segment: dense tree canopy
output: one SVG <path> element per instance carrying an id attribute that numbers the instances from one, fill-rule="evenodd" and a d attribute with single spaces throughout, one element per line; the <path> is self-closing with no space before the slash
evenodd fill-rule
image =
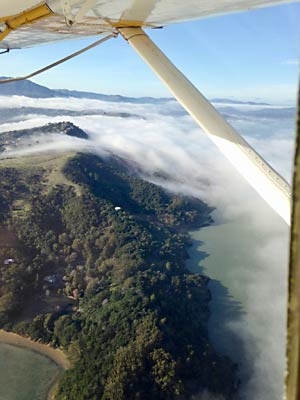
<path id="1" fill-rule="evenodd" d="M 236 387 L 234 367 L 228 359 L 218 356 L 209 342 L 207 328 L 209 294 L 206 277 L 192 274 L 185 268 L 186 249 L 190 241 L 185 229 L 209 222 L 210 207 L 200 201 L 172 195 L 159 188 L 128 173 L 119 160 L 104 161 L 97 156 L 78 154 L 65 165 L 64 174 L 69 181 L 80 188 L 81 194 L 76 193 L 73 185 L 57 185 L 45 191 L 45 171 L 8 168 L 1 168 L 0 213 L 0 326 L 64 348 L 73 364 L 73 368 L 67 371 L 62 378 L 56 394 L 57 400 L 187 399 L 205 389 L 230 399 Z M 6 259 L 14 260 L 4 266 Z"/>

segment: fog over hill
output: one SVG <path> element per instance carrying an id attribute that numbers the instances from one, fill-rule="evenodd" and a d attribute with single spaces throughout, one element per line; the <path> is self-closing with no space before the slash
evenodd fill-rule
<path id="1" fill-rule="evenodd" d="M 135 143 L 145 140 L 146 132 L 148 141 L 156 135 L 159 127 L 161 141 L 166 140 L 165 130 L 173 133 L 170 139 L 174 142 L 182 140 L 182 134 L 189 135 L 195 131 L 195 142 L 204 141 L 205 147 L 214 148 L 183 109 L 174 99 L 132 98 L 94 93 L 63 90 L 53 90 L 29 81 L 23 81 L 0 85 L 0 131 L 7 131 L 35 127 L 51 122 L 59 122 L 68 120 L 85 130 L 91 130 L 91 137 L 99 140 L 108 139 L 107 145 L 117 152 L 115 133 L 119 133 L 120 141 L 126 141 L 129 133 L 132 137 L 135 132 L 144 132 Z M 239 101 L 224 98 L 213 100 L 216 107 L 231 124 L 252 144 L 261 152 L 271 164 L 278 163 L 279 172 L 289 179 L 292 149 L 292 143 L 291 139 L 294 128 L 295 107 L 287 107 L 275 106 L 265 103 L 257 103 L 246 101 Z M 183 147 L 189 146 L 191 141 L 187 140 Z M 131 142 L 119 150 L 123 152 Z M 108 131 L 111 136 L 110 141 L 107 135 Z M 161 151 L 160 146 L 154 151 Z"/>
<path id="2" fill-rule="evenodd" d="M 281 396 L 284 362 L 286 279 L 286 272 L 288 248 L 288 230 L 284 223 L 276 216 L 241 178 L 174 99 L 128 99 L 121 96 L 110 96 L 76 93 L 72 91 L 49 91 L 55 96 L 25 97 L 25 92 L 6 94 L 2 92 L 3 84 L 0 88 L 0 133 L 4 132 L 36 128 L 46 124 L 70 121 L 88 134 L 89 140 L 65 136 L 58 141 L 54 134 L 46 140 L 31 144 L 30 148 L 4 149 L 2 156 L 9 157 L 48 150 L 76 150 L 92 152 L 103 156 L 113 154 L 128 161 L 141 176 L 176 192 L 193 195 L 216 207 L 215 217 L 217 224 L 229 221 L 247 221 L 248 233 L 257 239 L 253 248 L 253 267 L 242 284 L 248 299 L 246 306 L 248 313 L 240 324 L 231 326 L 239 335 L 252 359 L 256 360 L 251 380 L 243 390 L 243 399 L 280 400 Z M 262 155 L 265 159 L 290 181 L 293 152 L 295 107 L 289 108 L 245 101 L 238 102 L 227 99 L 215 99 L 214 103 L 227 119 Z M 265 333 L 263 338 L 257 335 L 263 329 Z M 237 250 L 233 248 L 232 261 Z"/>

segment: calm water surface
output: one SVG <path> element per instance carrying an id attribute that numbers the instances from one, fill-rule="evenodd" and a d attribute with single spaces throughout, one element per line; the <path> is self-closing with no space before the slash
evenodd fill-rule
<path id="1" fill-rule="evenodd" d="M 188 268 L 194 272 L 202 273 L 210 278 L 209 286 L 212 296 L 210 304 L 210 315 L 208 327 L 210 339 L 218 352 L 228 356 L 239 365 L 239 376 L 242 381 L 240 393 L 243 400 L 257 399 L 262 400 L 277 400 L 282 399 L 283 381 L 285 362 L 285 282 L 286 261 L 284 252 L 279 249 L 287 247 L 287 235 L 281 233 L 276 236 L 272 231 L 259 231 L 250 226 L 246 219 L 239 218 L 237 221 L 215 224 L 190 233 L 193 239 L 193 245 L 189 251 Z"/>
<path id="2" fill-rule="evenodd" d="M 48 392 L 61 370 L 52 360 L 34 351 L 10 345 L 4 343 L 0 343 L 0 400 L 45 400 Z"/>
<path id="3" fill-rule="evenodd" d="M 209 285 L 212 295 L 212 299 L 210 305 L 211 315 L 209 321 L 209 330 L 211 338 L 215 346 L 220 352 L 230 355 L 235 354 L 237 362 L 239 359 L 239 353 L 236 353 L 236 338 L 229 332 L 224 336 L 224 331 L 228 322 L 237 321 L 244 317 L 248 294 L 244 287 L 243 282 L 248 278 L 249 270 L 254 269 L 255 260 L 252 253 L 258 239 L 248 227 L 246 223 L 238 222 L 228 222 L 209 226 L 196 231 L 190 232 L 193 239 L 193 245 L 189 251 L 190 259 L 188 262 L 188 267 L 191 271 L 202 273 L 211 279 Z"/>

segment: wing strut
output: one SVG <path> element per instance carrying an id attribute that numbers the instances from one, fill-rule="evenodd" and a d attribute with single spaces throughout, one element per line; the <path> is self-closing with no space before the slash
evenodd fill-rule
<path id="1" fill-rule="evenodd" d="M 218 112 L 212 105 L 198 90 L 171 62 L 157 46 L 152 41 L 140 27 L 127 27 L 118 29 L 121 34 L 158 76 L 167 87 L 186 110 L 219 148 L 240 173 L 270 206 L 290 225 L 291 201 L 291 191 L 289 185 L 231 126 Z"/>
<path id="2" fill-rule="evenodd" d="M 97 46 L 98 46 L 111 38 L 113 38 L 117 36 L 113 33 L 112 33 L 83 48 L 82 49 L 71 54 L 55 62 L 48 65 L 29 74 L 24 76 L 10 78 L 0 79 L 0 85 L 2 84 L 19 81 L 25 80 L 33 77 L 40 74 L 61 64 Z M 6 51 L 7 52 L 10 50 Z"/>
<path id="3" fill-rule="evenodd" d="M 299 89 L 298 100 L 298 113 L 297 130 L 295 154 L 294 169 L 293 194 L 293 200 L 292 223 L 290 238 L 290 252 L 289 275 L 289 288 L 288 311 L 287 336 L 287 365 L 286 388 L 286 399 L 291 400 L 298 400 L 300 397 L 300 91 Z"/>

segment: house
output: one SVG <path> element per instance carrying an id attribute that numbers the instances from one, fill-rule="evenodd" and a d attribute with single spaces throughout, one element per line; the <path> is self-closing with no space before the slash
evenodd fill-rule
<path id="1" fill-rule="evenodd" d="M 121 209 L 121 207 L 118 207 L 118 206 L 114 208 L 116 212 L 117 211 L 120 211 Z"/>
<path id="2" fill-rule="evenodd" d="M 6 259 L 4 261 L 4 265 L 9 265 L 15 262 L 15 260 L 11 258 Z"/>
<path id="3" fill-rule="evenodd" d="M 50 276 L 46 276 L 44 279 L 44 281 L 48 282 L 46 283 L 54 284 L 56 281 L 56 276 L 54 275 L 48 275 Z"/>

